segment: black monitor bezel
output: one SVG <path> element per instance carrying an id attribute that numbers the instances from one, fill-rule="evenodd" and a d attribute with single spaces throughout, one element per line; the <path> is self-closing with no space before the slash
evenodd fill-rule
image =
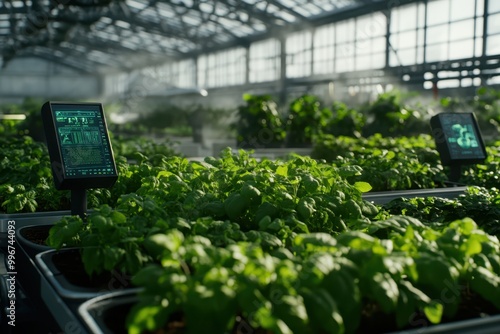
<path id="1" fill-rule="evenodd" d="M 109 134 L 107 129 L 107 125 L 102 103 L 86 102 L 63 102 L 47 101 L 41 108 L 42 119 L 45 132 L 47 148 L 48 148 L 53 176 L 56 189 L 61 190 L 101 188 L 108 188 L 114 185 L 118 177 L 118 174 Z M 53 108 L 55 106 L 68 106 L 74 108 L 81 106 L 91 106 L 98 107 L 104 124 L 106 143 L 109 147 L 111 160 L 113 169 L 113 174 L 109 175 L 94 175 L 86 177 L 67 177 L 65 171 L 59 137 L 57 133 Z"/>
<path id="2" fill-rule="evenodd" d="M 430 121 L 433 137 L 438 151 L 440 155 L 441 161 L 444 166 L 457 165 L 466 165 L 483 163 L 487 157 L 487 152 L 479 126 L 475 114 L 471 112 L 454 113 L 452 112 L 443 112 L 432 117 Z M 452 158 L 450 152 L 450 148 L 448 144 L 448 138 L 446 135 L 447 132 L 443 130 L 443 126 L 441 122 L 441 117 L 451 116 L 450 117 L 458 115 L 469 115 L 471 123 L 477 135 L 477 140 L 479 144 L 479 148 L 484 156 L 483 158 Z"/>

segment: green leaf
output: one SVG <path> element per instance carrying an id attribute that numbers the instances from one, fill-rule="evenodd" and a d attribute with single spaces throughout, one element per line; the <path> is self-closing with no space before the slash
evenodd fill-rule
<path id="1" fill-rule="evenodd" d="M 83 221 L 77 216 L 72 216 L 68 217 L 65 217 L 59 222 L 54 225 L 49 231 L 49 236 L 47 240 L 47 244 L 51 247 L 58 249 L 66 245 L 70 245 L 73 246 L 80 231 L 82 231 L 83 225 Z"/>
<path id="2" fill-rule="evenodd" d="M 423 255 L 414 259 L 416 264 L 418 275 L 418 283 L 424 285 L 426 288 L 431 290 L 438 294 L 442 291 L 451 287 L 457 284 L 457 280 L 459 276 L 459 272 L 456 267 L 454 267 L 452 263 L 443 258 L 438 257 L 434 255 Z"/>
<path id="3" fill-rule="evenodd" d="M 374 299 L 377 301 L 384 312 L 389 313 L 393 312 L 396 308 L 397 303 L 399 295 L 399 290 L 397 285 L 393 278 L 387 273 L 376 273 L 370 280 L 370 292 Z"/>
<path id="4" fill-rule="evenodd" d="M 372 187 L 369 183 L 360 181 L 354 183 L 354 187 L 359 190 L 359 191 L 363 193 L 368 192 L 372 189 Z"/>
<path id="5" fill-rule="evenodd" d="M 334 300 L 343 319 L 346 332 L 351 334 L 358 327 L 361 316 L 361 293 L 358 284 L 357 276 L 350 274 L 351 269 L 343 265 L 337 270 L 333 270 L 326 276 L 320 286 L 327 290 Z"/>
<path id="6" fill-rule="evenodd" d="M 314 332 L 319 333 L 323 331 L 330 333 L 344 333 L 344 321 L 338 310 L 337 305 L 330 294 L 324 288 L 316 288 L 313 290 L 305 288 L 298 293 L 303 297 L 309 320 L 310 325 Z"/>
<path id="7" fill-rule="evenodd" d="M 111 270 L 116 268 L 118 264 L 124 256 L 126 254 L 125 250 L 122 249 L 117 247 L 111 247 L 107 246 L 103 248 L 102 249 L 102 253 L 104 264 L 104 269 L 111 271 Z"/>
<path id="8" fill-rule="evenodd" d="M 153 258 L 159 258 L 167 249 L 171 252 L 176 252 L 181 246 L 184 240 L 184 237 L 182 233 L 176 230 L 172 230 L 167 234 L 155 234 L 150 236 L 145 239 L 143 244 L 145 248 Z"/>
<path id="9" fill-rule="evenodd" d="M 145 330 L 153 331 L 160 328 L 165 324 L 169 314 L 169 309 L 162 305 L 158 305 L 157 301 L 153 302 L 152 298 L 143 300 L 133 306 L 126 320 L 129 334 L 140 334 L 145 332 Z M 168 303 L 167 299 L 163 300 Z"/>
<path id="10" fill-rule="evenodd" d="M 388 160 L 392 160 L 395 156 L 396 158 L 396 153 L 393 151 L 388 151 L 386 155 L 385 154 L 385 159 Z"/>
<path id="11" fill-rule="evenodd" d="M 436 324 L 440 323 L 443 313 L 443 306 L 442 304 L 434 300 L 429 304 L 424 307 L 424 312 L 426 316 L 431 323 Z"/>
<path id="12" fill-rule="evenodd" d="M 307 329 L 308 317 L 303 297 L 299 295 L 284 295 L 278 300 L 273 304 L 273 313 L 277 318 L 281 320 L 295 333 L 307 333 Z"/>
<path id="13" fill-rule="evenodd" d="M 114 223 L 119 224 L 125 223 L 127 219 L 125 215 L 117 211 L 113 211 L 110 216 L 110 217 Z"/>
<path id="14" fill-rule="evenodd" d="M 475 254 L 481 253 L 482 248 L 481 243 L 481 242 L 476 239 L 472 238 L 470 238 L 462 244 L 460 246 L 460 250 L 464 252 L 467 256 L 471 256 Z"/>
<path id="15" fill-rule="evenodd" d="M 485 299 L 493 303 L 497 309 L 500 309 L 500 277 L 483 267 L 474 267 L 471 272 L 472 276 L 470 283 L 471 288 L 475 291 Z"/>
<path id="16" fill-rule="evenodd" d="M 279 175 L 286 177 L 288 176 L 288 166 L 284 165 L 280 166 L 278 166 L 276 170 L 276 174 Z"/>
<path id="17" fill-rule="evenodd" d="M 139 271 L 133 276 L 132 281 L 136 286 L 143 286 L 147 288 L 157 287 L 160 283 L 159 281 L 164 271 L 159 265 L 155 264 L 151 264 L 146 266 Z"/>
<path id="18" fill-rule="evenodd" d="M 398 327 L 400 328 L 408 324 L 411 316 L 415 313 L 416 309 L 416 302 L 412 295 L 408 291 L 403 288 L 400 288 L 400 294 L 399 292 L 398 302 L 396 310 L 396 322 Z"/>

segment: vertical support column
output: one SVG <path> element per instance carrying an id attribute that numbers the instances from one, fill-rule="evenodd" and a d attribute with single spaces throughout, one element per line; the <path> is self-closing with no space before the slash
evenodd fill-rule
<path id="1" fill-rule="evenodd" d="M 385 62 L 385 68 L 388 68 L 390 63 L 390 59 L 391 45 L 390 41 L 391 33 L 390 29 L 391 25 L 392 13 L 392 8 L 388 8 L 386 12 L 386 41 Z"/>
<path id="2" fill-rule="evenodd" d="M 247 86 L 250 82 L 250 45 L 247 45 L 245 48 L 246 53 L 245 66 L 245 77 L 244 82 Z"/>
<path id="3" fill-rule="evenodd" d="M 484 0 L 483 24 L 483 43 L 482 48 L 481 63 L 479 67 L 481 69 L 486 68 L 487 47 L 488 41 L 488 32 L 489 10 L 489 1 L 491 0 Z M 483 75 L 483 71 L 481 70 L 480 76 L 481 80 L 481 85 L 486 85 L 486 79 Z"/>
<path id="4" fill-rule="evenodd" d="M 280 48 L 281 52 L 280 57 L 280 76 L 278 85 L 279 93 L 279 102 L 282 106 L 286 103 L 287 95 L 287 78 L 286 74 L 287 64 L 286 38 L 282 35 L 279 39 L 280 43 Z"/>

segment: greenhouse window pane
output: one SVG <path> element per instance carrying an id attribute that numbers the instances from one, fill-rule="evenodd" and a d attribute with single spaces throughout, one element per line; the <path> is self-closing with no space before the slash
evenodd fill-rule
<path id="1" fill-rule="evenodd" d="M 356 55 L 363 55 L 370 54 L 372 53 L 371 40 L 357 40 L 355 46 L 356 44 L 356 52 L 355 50 Z"/>
<path id="2" fill-rule="evenodd" d="M 353 57 L 355 54 L 355 50 L 354 43 L 350 43 L 346 44 L 343 44 L 337 45 L 336 50 L 336 57 L 343 57 L 341 58 L 349 57 Z"/>
<path id="3" fill-rule="evenodd" d="M 471 19 L 469 20 L 457 22 L 450 24 L 450 40 L 456 40 L 473 38 L 474 36 L 474 21 L 475 20 Z"/>
<path id="4" fill-rule="evenodd" d="M 338 73 L 349 72 L 354 70 L 354 58 L 350 57 L 346 58 L 337 58 L 336 61 L 336 72 Z"/>
<path id="5" fill-rule="evenodd" d="M 395 67 L 400 66 L 400 62 L 396 54 L 392 53 L 391 52 L 389 59 L 389 66 L 391 67 Z"/>
<path id="6" fill-rule="evenodd" d="M 500 12 L 500 1 L 496 0 L 490 0 L 488 3 L 488 13 L 493 13 Z"/>
<path id="7" fill-rule="evenodd" d="M 453 80 L 442 80 L 438 81 L 437 86 L 439 89 L 452 88 L 456 88 L 460 86 L 460 80 L 456 79 L 451 79 Z"/>
<path id="8" fill-rule="evenodd" d="M 474 17 L 475 7 L 475 0 L 455 0 L 451 1 L 451 15 L 450 20 L 453 21 Z"/>
<path id="9" fill-rule="evenodd" d="M 399 49 L 399 42 L 400 36 L 399 38 L 399 33 L 393 33 L 395 34 L 391 34 L 389 39 L 390 45 L 392 48 Z"/>
<path id="10" fill-rule="evenodd" d="M 404 49 L 411 47 L 415 47 L 417 43 L 417 31 L 413 30 L 413 31 L 404 32 L 399 35 L 399 48 Z"/>
<path id="11" fill-rule="evenodd" d="M 417 45 L 422 47 L 424 45 L 425 37 L 425 30 L 423 29 L 419 29 L 417 32 Z"/>
<path id="12" fill-rule="evenodd" d="M 376 38 L 372 40 L 372 52 L 376 53 L 381 52 L 385 52 L 386 48 L 386 38 L 384 37 L 379 37 L 381 38 Z"/>
<path id="13" fill-rule="evenodd" d="M 372 55 L 372 67 L 373 69 L 377 69 L 384 68 L 386 64 L 385 65 L 386 60 L 385 53 L 377 53 Z"/>
<path id="14" fill-rule="evenodd" d="M 390 28 L 389 26 L 390 32 L 397 32 L 400 30 L 399 26 L 401 18 L 400 12 L 402 7 L 400 8 L 396 8 L 391 11 L 390 20 Z"/>
<path id="15" fill-rule="evenodd" d="M 475 56 L 478 57 L 482 56 L 483 50 L 483 38 L 477 38 L 475 42 Z"/>
<path id="16" fill-rule="evenodd" d="M 455 59 L 470 58 L 474 56 L 473 40 L 465 40 L 467 41 L 463 41 L 451 42 L 449 46 L 449 59 Z"/>
<path id="17" fill-rule="evenodd" d="M 416 64 L 416 52 L 414 48 L 410 49 L 402 50 L 399 50 L 398 54 L 400 63 L 396 64 L 405 66 L 412 65 Z"/>
<path id="18" fill-rule="evenodd" d="M 355 21 L 353 20 L 349 20 L 337 24 L 336 27 L 336 39 L 337 43 L 352 41 L 354 40 L 355 25 Z"/>
<path id="19" fill-rule="evenodd" d="M 306 30 L 302 32 L 296 33 L 289 36 L 286 41 L 287 65 L 287 77 L 302 77 L 309 76 L 311 71 L 311 50 L 312 34 Z"/>
<path id="20" fill-rule="evenodd" d="M 461 80 L 461 86 L 464 87 L 469 87 L 473 85 L 473 83 L 472 78 L 465 78 Z"/>
<path id="21" fill-rule="evenodd" d="M 483 18 L 476 18 L 476 36 L 478 37 L 482 37 L 483 35 Z"/>
<path id="22" fill-rule="evenodd" d="M 423 48 L 422 48 L 418 50 L 417 55 L 417 64 L 423 64 L 424 62 L 424 57 Z"/>
<path id="23" fill-rule="evenodd" d="M 319 58 L 314 60 L 313 66 L 314 74 L 320 75 L 334 72 L 334 62 L 333 58 L 323 56 Z"/>
<path id="24" fill-rule="evenodd" d="M 365 55 L 367 56 L 358 56 L 356 59 L 356 70 L 365 70 L 370 69 L 372 68 L 371 63 L 371 56 L 369 55 Z"/>
<path id="25" fill-rule="evenodd" d="M 422 28 L 425 26 L 426 14 L 426 8 L 425 4 L 421 3 L 416 5 L 419 7 L 418 8 L 418 28 Z"/>
<path id="26" fill-rule="evenodd" d="M 434 27 L 428 28 L 427 33 L 427 44 L 430 44 L 443 42 L 448 40 L 448 33 L 449 27 L 446 23 L 445 25 L 436 26 Z"/>
<path id="27" fill-rule="evenodd" d="M 490 15 L 488 19 L 488 34 L 493 34 L 500 33 L 500 13 L 498 14 Z"/>
<path id="28" fill-rule="evenodd" d="M 448 60 L 448 44 L 446 43 L 442 43 L 434 45 L 429 45 L 427 46 L 426 55 L 426 61 L 428 62 L 432 62 L 443 61 Z"/>
<path id="29" fill-rule="evenodd" d="M 207 57 L 205 56 L 199 56 L 197 62 L 197 69 L 198 67 L 197 78 L 198 82 L 197 83 L 199 87 L 206 87 L 207 84 L 206 79 L 207 61 Z"/>
<path id="30" fill-rule="evenodd" d="M 406 30 L 414 29 L 417 25 L 417 7 L 415 4 L 403 7 L 399 10 L 399 16 L 398 29 L 399 31 Z"/>
<path id="31" fill-rule="evenodd" d="M 364 39 L 382 36 L 386 36 L 386 19 L 384 15 L 380 14 L 374 14 L 358 17 L 356 21 L 356 37 L 359 41 L 359 39 Z"/>
<path id="32" fill-rule="evenodd" d="M 251 44 L 249 51 L 250 60 L 249 65 L 250 68 L 249 77 L 250 82 L 260 82 L 276 80 L 279 78 L 280 72 L 280 44 L 278 40 L 274 39 L 269 39 Z"/>
<path id="33" fill-rule="evenodd" d="M 486 55 L 490 56 L 493 55 L 499 55 L 500 53 L 500 35 L 495 35 L 491 36 L 488 36 L 487 41 L 487 46 Z"/>
<path id="34" fill-rule="evenodd" d="M 427 24 L 428 26 L 444 23 L 449 21 L 449 0 L 439 0 L 435 1 L 429 1 L 427 9 Z"/>
<path id="35" fill-rule="evenodd" d="M 334 43 L 335 34 L 334 25 L 327 25 L 329 26 L 325 26 L 317 28 L 314 34 L 314 47 L 318 47 L 326 45 L 333 45 Z"/>
<path id="36" fill-rule="evenodd" d="M 483 16 L 484 14 L 484 0 L 476 0 L 476 16 Z"/>

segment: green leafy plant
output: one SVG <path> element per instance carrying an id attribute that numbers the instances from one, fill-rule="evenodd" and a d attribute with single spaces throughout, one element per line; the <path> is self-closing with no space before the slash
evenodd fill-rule
<path id="1" fill-rule="evenodd" d="M 346 104 L 339 102 L 334 102 L 330 109 L 332 114 L 324 127 L 323 133 L 335 136 L 347 136 L 359 138 L 362 134 L 362 131 L 366 121 L 366 116 L 355 109 L 349 108 Z"/>
<path id="2" fill-rule="evenodd" d="M 257 96 L 249 94 L 244 94 L 243 99 L 246 104 L 238 107 L 237 119 L 233 125 L 237 133 L 237 143 L 239 147 L 251 149 L 270 147 L 283 147 L 286 134 L 283 123 L 276 104 L 270 95 L 265 95 Z"/>
<path id="3" fill-rule="evenodd" d="M 379 133 L 385 136 L 399 136 L 403 135 L 408 136 L 413 135 L 426 134 L 430 133 L 428 122 L 429 115 L 425 110 L 421 111 L 403 103 L 401 93 L 392 91 L 386 93 L 380 94 L 374 102 L 366 104 L 359 111 L 367 116 L 367 121 L 363 131 L 363 136 L 370 136 L 374 134 Z"/>
<path id="4" fill-rule="evenodd" d="M 331 110 L 322 107 L 320 102 L 316 96 L 310 95 L 304 95 L 290 102 L 288 117 L 286 121 L 287 137 L 287 145 L 290 147 L 295 147 L 310 146 L 315 136 L 321 133 L 332 116 Z"/>

